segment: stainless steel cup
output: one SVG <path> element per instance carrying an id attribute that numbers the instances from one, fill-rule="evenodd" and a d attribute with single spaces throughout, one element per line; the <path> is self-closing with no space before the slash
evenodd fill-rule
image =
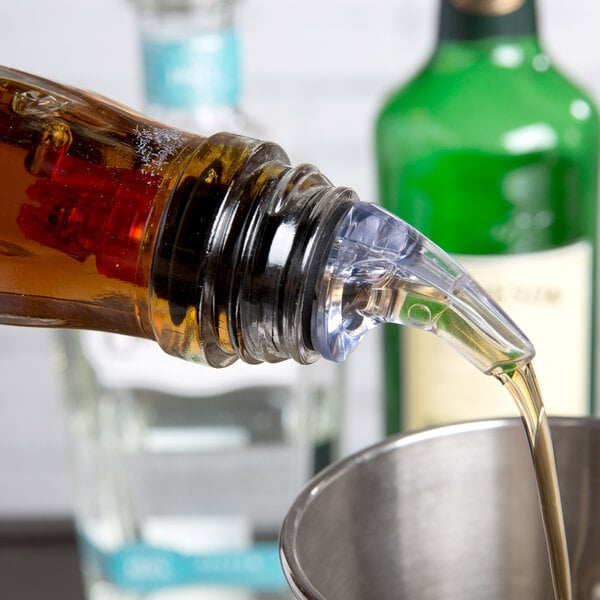
<path id="1" fill-rule="evenodd" d="M 281 538 L 281 557 L 289 584 L 298 599 L 333 600 L 390 600 L 551 599 L 552 589 L 534 475 L 523 428 L 518 418 L 447 426 L 393 438 L 335 464 L 313 480 L 295 502 L 284 523 Z M 600 419 L 551 419 L 563 503 L 576 599 L 600 600 Z"/>

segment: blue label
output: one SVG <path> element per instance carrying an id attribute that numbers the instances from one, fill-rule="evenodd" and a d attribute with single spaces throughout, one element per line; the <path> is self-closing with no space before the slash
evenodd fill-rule
<path id="1" fill-rule="evenodd" d="M 279 559 L 277 543 L 256 544 L 252 547 L 240 550 L 192 555 L 171 550 L 142 544 L 134 544 L 125 546 L 114 552 L 103 552 L 88 542 L 83 542 L 82 549 L 84 560 L 93 564 L 93 569 L 100 572 L 103 578 L 123 590 L 143 593 L 154 590 L 192 585 L 203 585 L 237 587 L 255 590 L 270 591 L 285 590 L 287 587 Z"/>
<path id="2" fill-rule="evenodd" d="M 143 49 L 146 97 L 149 102 L 167 107 L 187 109 L 202 105 L 236 105 L 239 96 L 238 41 L 234 29 L 175 39 L 146 37 L 143 42 Z"/>

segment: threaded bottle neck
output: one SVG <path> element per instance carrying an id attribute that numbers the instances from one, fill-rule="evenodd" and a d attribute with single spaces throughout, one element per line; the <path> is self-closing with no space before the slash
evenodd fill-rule
<path id="1" fill-rule="evenodd" d="M 441 0 L 439 32 L 438 36 L 439 40 L 474 40 L 497 37 L 523 37 L 537 34 L 535 0 Z"/>
<path id="2" fill-rule="evenodd" d="M 291 168 L 284 152 L 276 145 L 227 134 L 218 134 L 200 144 L 185 170 L 165 212 L 155 252 L 151 289 L 152 318 L 156 339 L 167 352 L 214 366 L 225 366 L 239 357 L 248 362 L 275 362 L 290 358 L 302 363 L 312 362 L 319 356 L 312 342 L 311 325 L 316 286 L 332 244 L 335 225 L 358 200 L 352 191 L 335 188 L 313 167 L 307 165 Z"/>
<path id="3" fill-rule="evenodd" d="M 303 165 L 283 171 L 264 196 L 255 221 L 247 232 L 248 243 L 244 244 L 240 260 L 241 281 L 232 281 L 232 297 L 238 295 L 238 309 L 231 312 L 232 329 L 238 334 L 240 355 L 248 362 L 259 361 L 274 362 L 290 358 L 302 363 L 311 363 L 319 357 L 312 340 L 312 323 L 317 287 L 320 283 L 325 261 L 330 252 L 336 224 L 358 199 L 351 190 L 335 187 L 312 165 Z"/>

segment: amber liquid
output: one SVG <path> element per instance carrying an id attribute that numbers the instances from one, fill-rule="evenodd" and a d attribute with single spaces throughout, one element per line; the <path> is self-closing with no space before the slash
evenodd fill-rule
<path id="1" fill-rule="evenodd" d="M 86 327 L 150 337 L 143 304 L 147 303 L 149 268 L 155 233 L 162 210 L 175 182 L 174 173 L 180 172 L 192 136 L 164 128 L 121 107 L 76 90 L 0 67 L 0 307 L 0 323 L 68 327 Z"/>
<path id="2" fill-rule="evenodd" d="M 502 372 L 497 375 L 512 396 L 520 412 L 530 447 L 537 484 L 541 513 L 544 527 L 555 599 L 560 600 L 570 600 L 572 596 L 570 566 L 553 444 L 547 418 L 540 391 L 532 364 L 516 367 L 513 371 Z"/>

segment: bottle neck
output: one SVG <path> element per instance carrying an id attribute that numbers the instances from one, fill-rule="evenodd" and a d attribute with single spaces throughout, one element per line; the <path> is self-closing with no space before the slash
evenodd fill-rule
<path id="1" fill-rule="evenodd" d="M 491 38 L 514 38 L 537 36 L 536 12 L 534 0 L 441 0 L 440 16 L 438 38 L 439 42 L 451 40 L 460 41 L 481 40 Z"/>
<path id="2" fill-rule="evenodd" d="M 237 107 L 240 93 L 239 45 L 237 31 L 234 25 L 233 5 L 230 0 L 204 0 L 193 2 L 172 3 L 160 2 L 141 2 L 138 6 L 143 64 L 145 102 L 150 110 L 193 111 L 217 111 L 227 109 L 233 110 Z"/>
<path id="3" fill-rule="evenodd" d="M 155 338 L 166 352 L 191 360 L 200 360 L 214 366 L 224 366 L 239 358 L 251 363 L 274 362 L 290 358 L 302 363 L 314 362 L 320 355 L 313 342 L 312 326 L 316 292 L 333 240 L 335 226 L 358 200 L 351 190 L 335 187 L 315 168 L 306 164 L 292 169 L 285 153 L 277 145 L 228 134 L 217 134 L 202 142 L 190 160 L 164 214 L 155 250 L 150 289 L 152 320 Z"/>

